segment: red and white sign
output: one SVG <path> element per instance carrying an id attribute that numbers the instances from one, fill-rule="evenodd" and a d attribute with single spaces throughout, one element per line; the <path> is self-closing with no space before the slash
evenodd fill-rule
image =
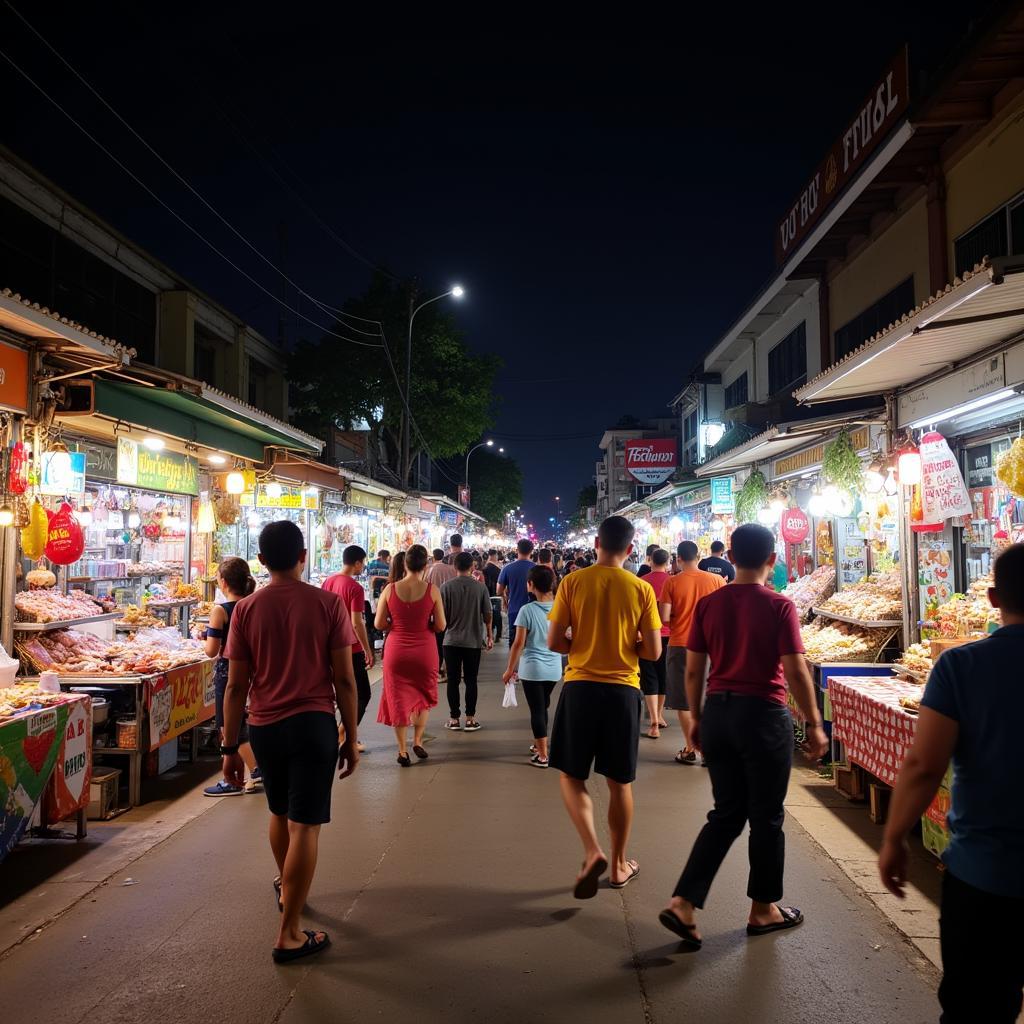
<path id="1" fill-rule="evenodd" d="M 645 485 L 654 485 L 662 483 L 671 476 L 677 465 L 677 444 L 674 438 L 664 439 L 638 439 L 625 441 L 625 469 L 638 482 Z"/>
<path id="2" fill-rule="evenodd" d="M 797 506 L 785 509 L 782 515 L 780 529 L 783 539 L 789 544 L 800 544 L 809 536 L 810 527 L 809 520 L 805 512 Z"/>
<path id="3" fill-rule="evenodd" d="M 47 819 L 54 822 L 66 819 L 88 803 L 92 763 L 92 705 L 89 696 L 76 701 L 69 714 L 64 732 L 64 736 L 54 769 L 50 791 L 47 797 Z"/>
<path id="4" fill-rule="evenodd" d="M 957 461 L 954 457 L 944 437 L 937 432 L 933 431 L 924 435 L 920 442 L 922 519 L 927 523 L 941 523 L 950 518 L 973 514 L 971 500 Z"/>

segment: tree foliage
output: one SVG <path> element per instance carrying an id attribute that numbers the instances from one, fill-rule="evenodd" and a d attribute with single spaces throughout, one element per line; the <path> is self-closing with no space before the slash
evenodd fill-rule
<path id="1" fill-rule="evenodd" d="M 506 457 L 482 449 L 473 455 L 470 466 L 471 508 L 483 517 L 496 526 L 502 523 L 506 514 L 523 503 L 523 474 L 515 459 Z"/>
<path id="2" fill-rule="evenodd" d="M 398 472 L 400 460 L 406 344 L 410 307 L 430 297 L 414 290 L 410 283 L 395 283 L 378 274 L 363 295 L 344 304 L 344 312 L 363 319 L 339 320 L 332 331 L 363 343 L 347 342 L 329 334 L 316 341 L 300 341 L 289 362 L 290 381 L 296 386 L 293 401 L 295 423 L 316 436 L 324 436 L 333 422 L 349 430 L 365 422 L 376 440 L 383 441 L 387 463 Z M 419 310 L 414 322 L 410 400 L 415 427 L 410 434 L 413 459 L 425 446 L 438 458 L 462 453 L 493 424 L 492 384 L 500 362 L 495 356 L 471 354 L 452 317 L 441 308 L 446 299 Z M 384 339 L 370 321 L 380 321 Z"/>
<path id="3" fill-rule="evenodd" d="M 576 506 L 577 510 L 585 513 L 586 509 L 597 505 L 597 488 L 596 484 L 589 484 L 581 489 L 578 494 Z"/>

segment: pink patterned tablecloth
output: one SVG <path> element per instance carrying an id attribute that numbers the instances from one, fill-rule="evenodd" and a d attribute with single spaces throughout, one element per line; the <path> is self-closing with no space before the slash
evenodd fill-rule
<path id="1" fill-rule="evenodd" d="M 889 678 L 828 677 L 828 692 L 832 707 L 833 736 L 844 744 L 848 758 L 887 784 L 892 786 L 914 737 L 917 717 L 900 707 L 899 698 L 903 696 L 920 697 L 923 687 Z"/>

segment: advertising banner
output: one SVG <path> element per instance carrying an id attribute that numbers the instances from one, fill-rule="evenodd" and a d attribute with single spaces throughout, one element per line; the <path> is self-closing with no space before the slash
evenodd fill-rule
<path id="1" fill-rule="evenodd" d="M 711 511 L 715 514 L 733 514 L 735 510 L 735 500 L 733 492 L 734 479 L 732 476 L 711 478 Z"/>
<path id="2" fill-rule="evenodd" d="M 153 451 L 130 439 L 121 437 L 117 444 L 117 483 L 140 487 L 145 489 L 198 496 L 198 469 L 196 461 L 173 452 Z"/>
<path id="3" fill-rule="evenodd" d="M 625 441 L 625 469 L 636 481 L 644 485 L 656 485 L 664 482 L 671 476 L 677 465 L 677 441 L 671 437 L 663 439 L 638 439 Z"/>
<path id="4" fill-rule="evenodd" d="M 215 702 L 213 659 L 196 664 L 179 667 L 150 680 L 146 685 L 146 704 L 149 717 L 149 750 L 153 750 L 214 716 Z"/>
<path id="5" fill-rule="evenodd" d="M 63 733 L 63 738 L 54 769 L 53 782 L 46 799 L 47 820 L 55 822 L 64 820 L 88 804 L 92 764 L 92 702 L 87 698 L 73 703 Z"/>
<path id="6" fill-rule="evenodd" d="M 280 485 L 280 493 L 268 494 L 265 484 L 259 484 L 252 490 L 248 490 L 239 497 L 240 505 L 246 507 L 318 510 L 320 506 L 319 491 L 300 487 Z"/>
<path id="7" fill-rule="evenodd" d="M 810 531 L 809 519 L 804 511 L 798 507 L 792 507 L 787 509 L 782 513 L 780 528 L 783 539 L 789 544 L 800 544 L 806 539 Z"/>

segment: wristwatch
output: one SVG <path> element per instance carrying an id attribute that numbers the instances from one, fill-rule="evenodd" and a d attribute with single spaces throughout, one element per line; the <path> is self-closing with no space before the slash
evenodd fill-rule
<path id="1" fill-rule="evenodd" d="M 240 748 L 240 744 L 237 743 L 232 745 L 220 745 L 220 754 L 224 756 L 237 754 Z"/>

